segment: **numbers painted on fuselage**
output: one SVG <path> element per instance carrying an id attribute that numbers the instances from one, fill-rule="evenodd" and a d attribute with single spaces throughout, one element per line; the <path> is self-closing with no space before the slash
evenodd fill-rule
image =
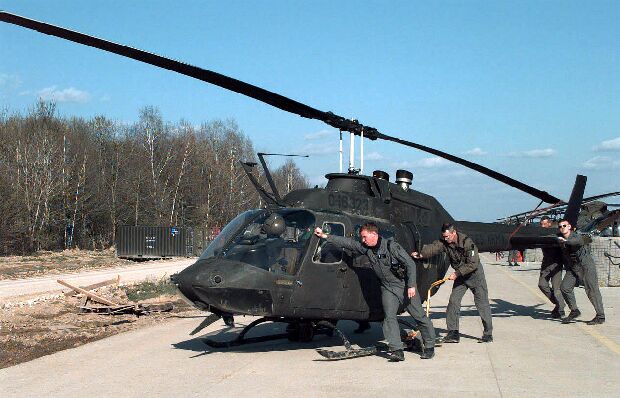
<path id="1" fill-rule="evenodd" d="M 335 208 L 362 213 L 368 212 L 368 203 L 367 199 L 351 196 L 346 194 L 338 193 L 330 193 L 328 197 L 328 203 L 331 208 Z"/>

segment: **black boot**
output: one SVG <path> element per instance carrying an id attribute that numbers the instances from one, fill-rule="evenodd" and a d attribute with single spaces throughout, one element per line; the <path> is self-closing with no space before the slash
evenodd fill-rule
<path id="1" fill-rule="evenodd" d="M 232 314 L 225 314 L 221 316 L 226 326 L 230 327 L 234 327 L 235 326 L 234 322 L 234 318 Z"/>
<path id="2" fill-rule="evenodd" d="M 564 310 L 560 311 L 561 310 L 557 307 L 553 309 L 553 310 L 551 313 L 551 318 L 554 319 L 559 319 L 563 318 L 564 314 Z"/>
<path id="3" fill-rule="evenodd" d="M 459 343 L 460 339 L 460 336 L 458 330 L 449 330 L 447 334 L 443 339 L 443 343 Z"/>
<path id="4" fill-rule="evenodd" d="M 390 363 L 391 362 L 395 362 L 404 361 L 405 359 L 404 355 L 404 351 L 401 349 L 398 350 L 388 351 L 387 355 L 388 355 Z"/>
<path id="5" fill-rule="evenodd" d="M 478 341 L 481 343 L 488 343 L 493 342 L 493 338 L 491 334 L 483 334 L 480 340 Z"/>
<path id="6" fill-rule="evenodd" d="M 571 323 L 574 319 L 578 318 L 581 314 L 581 312 L 577 309 L 573 310 L 571 310 L 568 316 L 562 319 L 562 324 L 566 324 Z"/>
<path id="7" fill-rule="evenodd" d="M 605 321 L 605 316 L 603 315 L 596 315 L 593 319 L 587 322 L 587 325 L 594 325 L 603 324 Z"/>
<path id="8" fill-rule="evenodd" d="M 434 348 L 425 348 L 427 349 L 423 349 L 422 353 L 420 356 L 421 359 L 430 359 L 434 357 L 435 353 Z"/>
<path id="9" fill-rule="evenodd" d="M 354 330 L 354 333 L 359 334 L 360 334 L 367 330 L 371 328 L 370 323 L 366 321 L 358 321 L 358 328 Z"/>

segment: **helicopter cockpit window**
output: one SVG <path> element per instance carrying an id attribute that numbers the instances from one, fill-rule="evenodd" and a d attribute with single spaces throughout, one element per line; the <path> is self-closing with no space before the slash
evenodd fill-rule
<path id="1" fill-rule="evenodd" d="M 341 262 L 343 257 L 343 249 L 323 239 L 319 243 L 313 257 L 314 262 L 329 264 Z M 345 230 L 344 225 L 340 223 L 329 223 L 327 222 L 323 224 L 322 228 L 326 233 L 339 236 L 344 236 Z"/>
<path id="2" fill-rule="evenodd" d="M 295 275 L 299 267 L 301 258 L 312 235 L 315 218 L 311 212 L 304 210 L 285 210 L 274 212 L 264 211 L 252 219 L 246 218 L 246 222 L 236 229 L 235 238 L 220 252 L 223 259 L 241 262 L 276 273 Z"/>

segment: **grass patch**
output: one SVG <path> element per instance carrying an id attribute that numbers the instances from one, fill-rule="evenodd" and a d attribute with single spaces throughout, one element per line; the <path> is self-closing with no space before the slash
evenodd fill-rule
<path id="1" fill-rule="evenodd" d="M 177 290 L 175 285 L 167 279 L 163 279 L 158 281 L 145 281 L 135 285 L 129 286 L 124 286 L 123 288 L 129 300 L 135 302 L 165 295 L 175 295 Z"/>

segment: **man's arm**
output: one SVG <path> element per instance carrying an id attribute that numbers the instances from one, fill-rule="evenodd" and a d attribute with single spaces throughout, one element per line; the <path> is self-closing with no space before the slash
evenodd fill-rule
<path id="1" fill-rule="evenodd" d="M 359 242 L 351 238 L 325 234 L 320 227 L 316 227 L 314 233 L 320 238 L 325 239 L 329 242 L 334 244 L 337 246 L 354 251 L 360 254 L 366 253 L 366 248 Z"/>
<path id="2" fill-rule="evenodd" d="M 412 257 L 419 259 L 424 258 L 429 258 L 439 254 L 445 250 L 444 244 L 441 241 L 437 240 L 430 244 L 424 245 L 418 254 L 418 252 L 412 252 Z"/>

